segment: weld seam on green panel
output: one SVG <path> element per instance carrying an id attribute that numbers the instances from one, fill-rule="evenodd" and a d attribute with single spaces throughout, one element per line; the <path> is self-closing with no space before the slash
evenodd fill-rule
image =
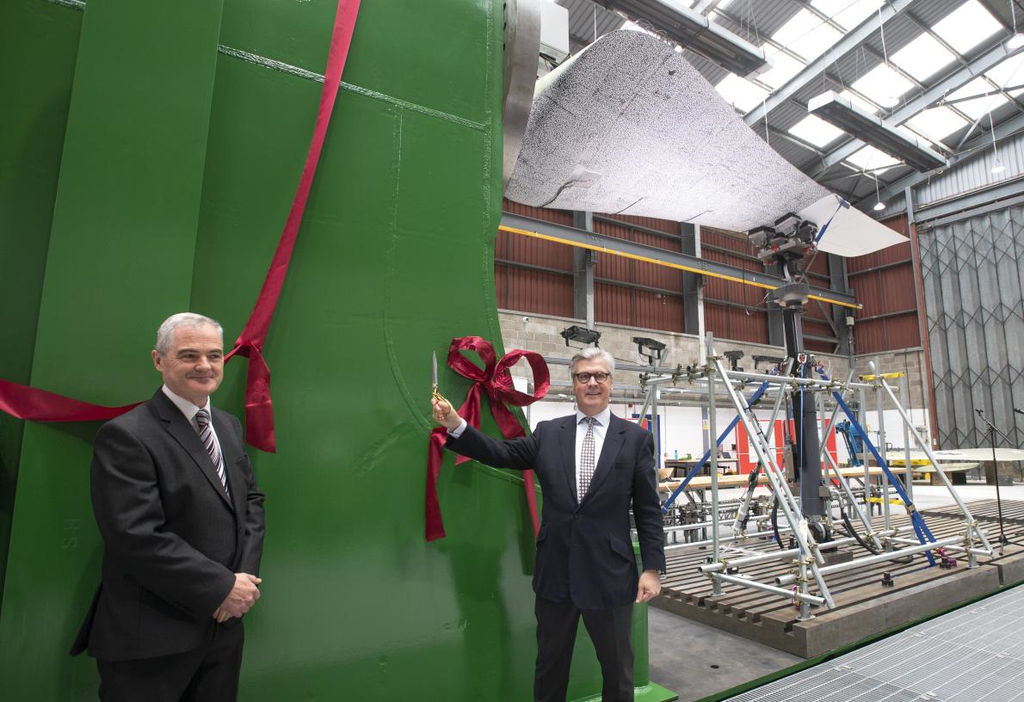
<path id="1" fill-rule="evenodd" d="M 485 131 L 487 125 L 475 121 L 406 101 L 366 88 L 340 81 L 340 89 L 400 107 L 401 109 L 419 113 L 479 131 Z M 224 45 L 218 45 L 218 51 L 222 54 L 265 68 L 321 83 L 325 80 L 324 75 L 273 59 Z"/>
<path id="2" fill-rule="evenodd" d="M 395 98 L 385 94 L 359 86 L 348 84 L 342 81 L 340 85 L 342 89 L 374 99 L 386 102 L 407 110 L 446 121 L 478 131 L 486 131 L 488 127 L 485 123 L 474 121 L 449 113 L 444 112 Z"/>
<path id="3" fill-rule="evenodd" d="M 218 49 L 219 53 L 236 58 L 266 68 L 321 83 L 325 80 L 324 75 L 315 72 L 239 49 L 219 44 Z"/>
<path id="4" fill-rule="evenodd" d="M 433 117 L 479 131 L 485 131 L 488 126 L 482 123 L 406 101 L 366 88 L 340 81 L 340 89 L 398 106 L 403 109 Z M 325 79 L 324 75 L 299 67 L 219 43 L 217 52 L 249 63 L 304 79 L 322 83 Z M 82 0 L 46 0 L 47 2 L 65 6 L 84 11 L 86 3 Z"/>

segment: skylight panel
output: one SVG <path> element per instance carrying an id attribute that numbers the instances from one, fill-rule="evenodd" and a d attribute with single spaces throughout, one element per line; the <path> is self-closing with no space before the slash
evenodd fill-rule
<path id="1" fill-rule="evenodd" d="M 829 17 L 847 30 L 853 29 L 869 16 L 874 13 L 884 0 L 811 0 L 811 5 Z"/>
<path id="2" fill-rule="evenodd" d="M 759 80 L 773 89 L 777 89 L 787 82 L 804 68 L 804 64 L 771 45 L 764 45 L 765 56 L 770 62 L 771 68 L 759 76 Z"/>
<path id="3" fill-rule="evenodd" d="M 762 103 L 768 95 L 768 91 L 735 74 L 730 73 L 721 81 L 715 87 L 725 100 L 741 111 L 745 113 Z"/>
<path id="4" fill-rule="evenodd" d="M 947 107 L 941 106 L 924 110 L 905 122 L 908 126 L 935 141 L 940 141 L 952 133 L 968 124 L 966 120 Z"/>
<path id="5" fill-rule="evenodd" d="M 872 146 L 865 146 L 846 159 L 850 163 L 860 169 L 871 171 L 877 173 L 901 164 L 900 161 Z"/>
<path id="6" fill-rule="evenodd" d="M 1024 54 L 1018 54 L 1002 61 L 996 66 L 984 74 L 1002 88 L 1012 88 L 1018 86 L 1024 85 Z M 1021 93 L 1022 89 L 1017 89 L 1009 91 L 1011 95 L 1015 96 Z"/>
<path id="7" fill-rule="evenodd" d="M 978 119 L 1008 100 L 1004 95 L 994 92 L 996 89 L 982 77 L 978 77 L 956 91 L 948 95 L 947 99 L 952 107 L 966 114 L 973 119 Z M 986 93 L 995 93 L 988 95 L 983 95 Z"/>
<path id="8" fill-rule="evenodd" d="M 948 51 L 941 43 L 928 33 L 923 33 L 890 57 L 890 61 L 919 81 L 924 81 L 933 75 L 939 70 L 955 60 L 955 55 Z"/>
<path id="9" fill-rule="evenodd" d="M 809 115 L 791 127 L 787 132 L 817 147 L 822 148 L 834 141 L 846 132 L 813 115 Z"/>
<path id="10" fill-rule="evenodd" d="M 878 110 L 877 106 L 866 100 L 859 95 L 850 90 L 845 90 L 839 93 L 839 97 L 849 100 L 852 104 L 872 114 L 877 114 Z"/>
<path id="11" fill-rule="evenodd" d="M 877 66 L 852 84 L 854 89 L 876 103 L 884 107 L 891 107 L 896 105 L 902 95 L 912 88 L 913 84 L 887 65 L 883 63 Z"/>
<path id="12" fill-rule="evenodd" d="M 931 30 L 961 54 L 965 54 L 989 37 L 1002 30 L 1002 25 L 976 0 L 968 0 L 966 3 L 935 24 Z"/>
<path id="13" fill-rule="evenodd" d="M 772 39 L 809 61 L 819 56 L 836 43 L 844 35 L 822 21 L 817 15 L 803 8 L 772 35 Z"/>

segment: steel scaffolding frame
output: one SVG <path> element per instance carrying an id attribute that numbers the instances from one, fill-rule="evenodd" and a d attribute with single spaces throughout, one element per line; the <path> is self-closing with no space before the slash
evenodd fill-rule
<path id="1" fill-rule="evenodd" d="M 663 505 L 664 513 L 705 464 L 710 464 L 711 518 L 702 524 L 686 525 L 683 529 L 711 529 L 711 540 L 679 544 L 668 548 L 709 545 L 713 548 L 708 563 L 698 569 L 710 579 L 713 595 L 721 595 L 723 583 L 769 592 L 794 601 L 800 608 L 798 620 L 811 619 L 811 606 L 836 607 L 824 577 L 830 574 L 847 571 L 923 552 L 932 566 L 936 564 L 933 551 L 965 553 L 970 569 L 977 565 L 977 556 L 995 556 L 989 540 L 952 485 L 926 441 L 913 430 L 912 420 L 884 376 L 875 373 L 868 381 L 854 382 L 851 374 L 844 383 L 830 378 L 817 366 L 818 378 L 804 377 L 811 368 L 802 368 L 800 375 L 791 375 L 797 359 L 788 359 L 784 374 L 768 374 L 729 370 L 714 349 L 714 337 L 709 333 L 705 338 L 706 364 L 700 367 L 678 368 L 673 373 L 646 379 L 646 393 L 657 393 L 659 386 L 684 380 L 704 388 L 709 410 L 707 430 L 710 448 Z M 819 426 L 820 457 L 825 459 L 837 486 L 836 497 L 854 510 L 867 537 L 817 541 L 786 478 L 785 471 L 775 457 L 775 451 L 753 413 L 752 405 L 766 393 L 776 392 L 771 419 L 778 417 L 784 395 L 797 389 L 812 395 L 811 401 L 821 403 L 827 394 L 836 403 L 828 421 Z M 936 540 L 914 505 L 910 495 L 891 471 L 887 461 L 870 440 L 844 397 L 854 391 L 875 393 L 880 424 L 886 399 L 897 410 L 906 429 L 904 435 L 917 441 L 965 518 L 962 535 Z M 776 553 L 727 558 L 722 553 L 723 544 L 773 533 L 765 531 L 747 535 L 744 528 L 756 480 L 750 482 L 732 519 L 722 519 L 719 512 L 717 448 L 740 422 L 744 425 L 760 467 L 768 478 L 769 487 L 796 547 Z M 882 470 L 883 530 L 874 531 L 870 519 L 859 506 L 855 492 L 827 450 L 825 439 L 841 410 L 864 439 L 864 444 Z M 794 565 L 792 574 L 776 577 L 773 583 L 760 582 L 739 572 L 742 566 L 788 558 Z M 891 525 L 888 501 L 889 489 L 895 489 L 910 516 L 917 540 L 902 539 Z M 828 566 L 822 552 L 854 541 L 860 542 L 873 554 L 843 563 Z M 736 411 L 736 418 L 718 435 L 715 410 L 720 387 Z M 863 502 L 866 506 L 870 489 L 870 471 L 865 462 Z M 761 383 L 748 400 L 740 392 L 743 386 L 752 381 Z M 731 536 L 722 536 L 721 527 L 731 521 Z M 801 363 L 810 365 L 810 358 L 800 358 Z M 825 519 L 832 520 L 831 506 Z"/>

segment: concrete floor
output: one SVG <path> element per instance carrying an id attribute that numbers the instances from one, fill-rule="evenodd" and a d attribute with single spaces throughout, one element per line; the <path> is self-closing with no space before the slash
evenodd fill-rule
<path id="1" fill-rule="evenodd" d="M 650 676 L 653 681 L 677 693 L 681 702 L 693 702 L 800 663 L 804 659 L 656 608 L 649 609 L 649 642 Z M 915 484 L 913 488 L 913 502 L 921 510 L 955 503 L 946 487 Z M 979 483 L 957 486 L 958 494 L 963 502 L 996 498 L 996 487 Z M 1000 498 L 1004 500 L 1024 500 L 1024 485 L 1000 486 Z"/>
<path id="2" fill-rule="evenodd" d="M 796 664 L 803 659 L 744 638 L 719 630 L 654 607 L 649 607 L 650 675 L 653 681 L 677 693 L 681 702 L 691 702 Z"/>

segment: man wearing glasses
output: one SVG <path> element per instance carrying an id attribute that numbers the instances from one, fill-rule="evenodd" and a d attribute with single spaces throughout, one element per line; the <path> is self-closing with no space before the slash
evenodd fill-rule
<path id="1" fill-rule="evenodd" d="M 564 702 L 578 622 L 581 614 L 600 661 L 603 679 L 602 702 L 633 701 L 633 655 L 629 637 L 633 603 L 647 602 L 661 592 L 659 573 L 665 570 L 663 526 L 657 489 L 652 434 L 612 414 L 609 407 L 615 358 L 597 347 L 588 347 L 573 357 L 570 368 L 577 409 L 573 415 L 539 423 L 532 435 L 502 442 L 472 429 L 447 402 L 432 400 L 434 419 L 449 430 L 448 449 L 495 467 L 535 470 L 543 491 L 543 507 L 533 580 L 538 647 L 534 683 L 535 701 Z M 630 505 L 639 537 L 643 569 L 639 576 L 630 534 Z"/>

